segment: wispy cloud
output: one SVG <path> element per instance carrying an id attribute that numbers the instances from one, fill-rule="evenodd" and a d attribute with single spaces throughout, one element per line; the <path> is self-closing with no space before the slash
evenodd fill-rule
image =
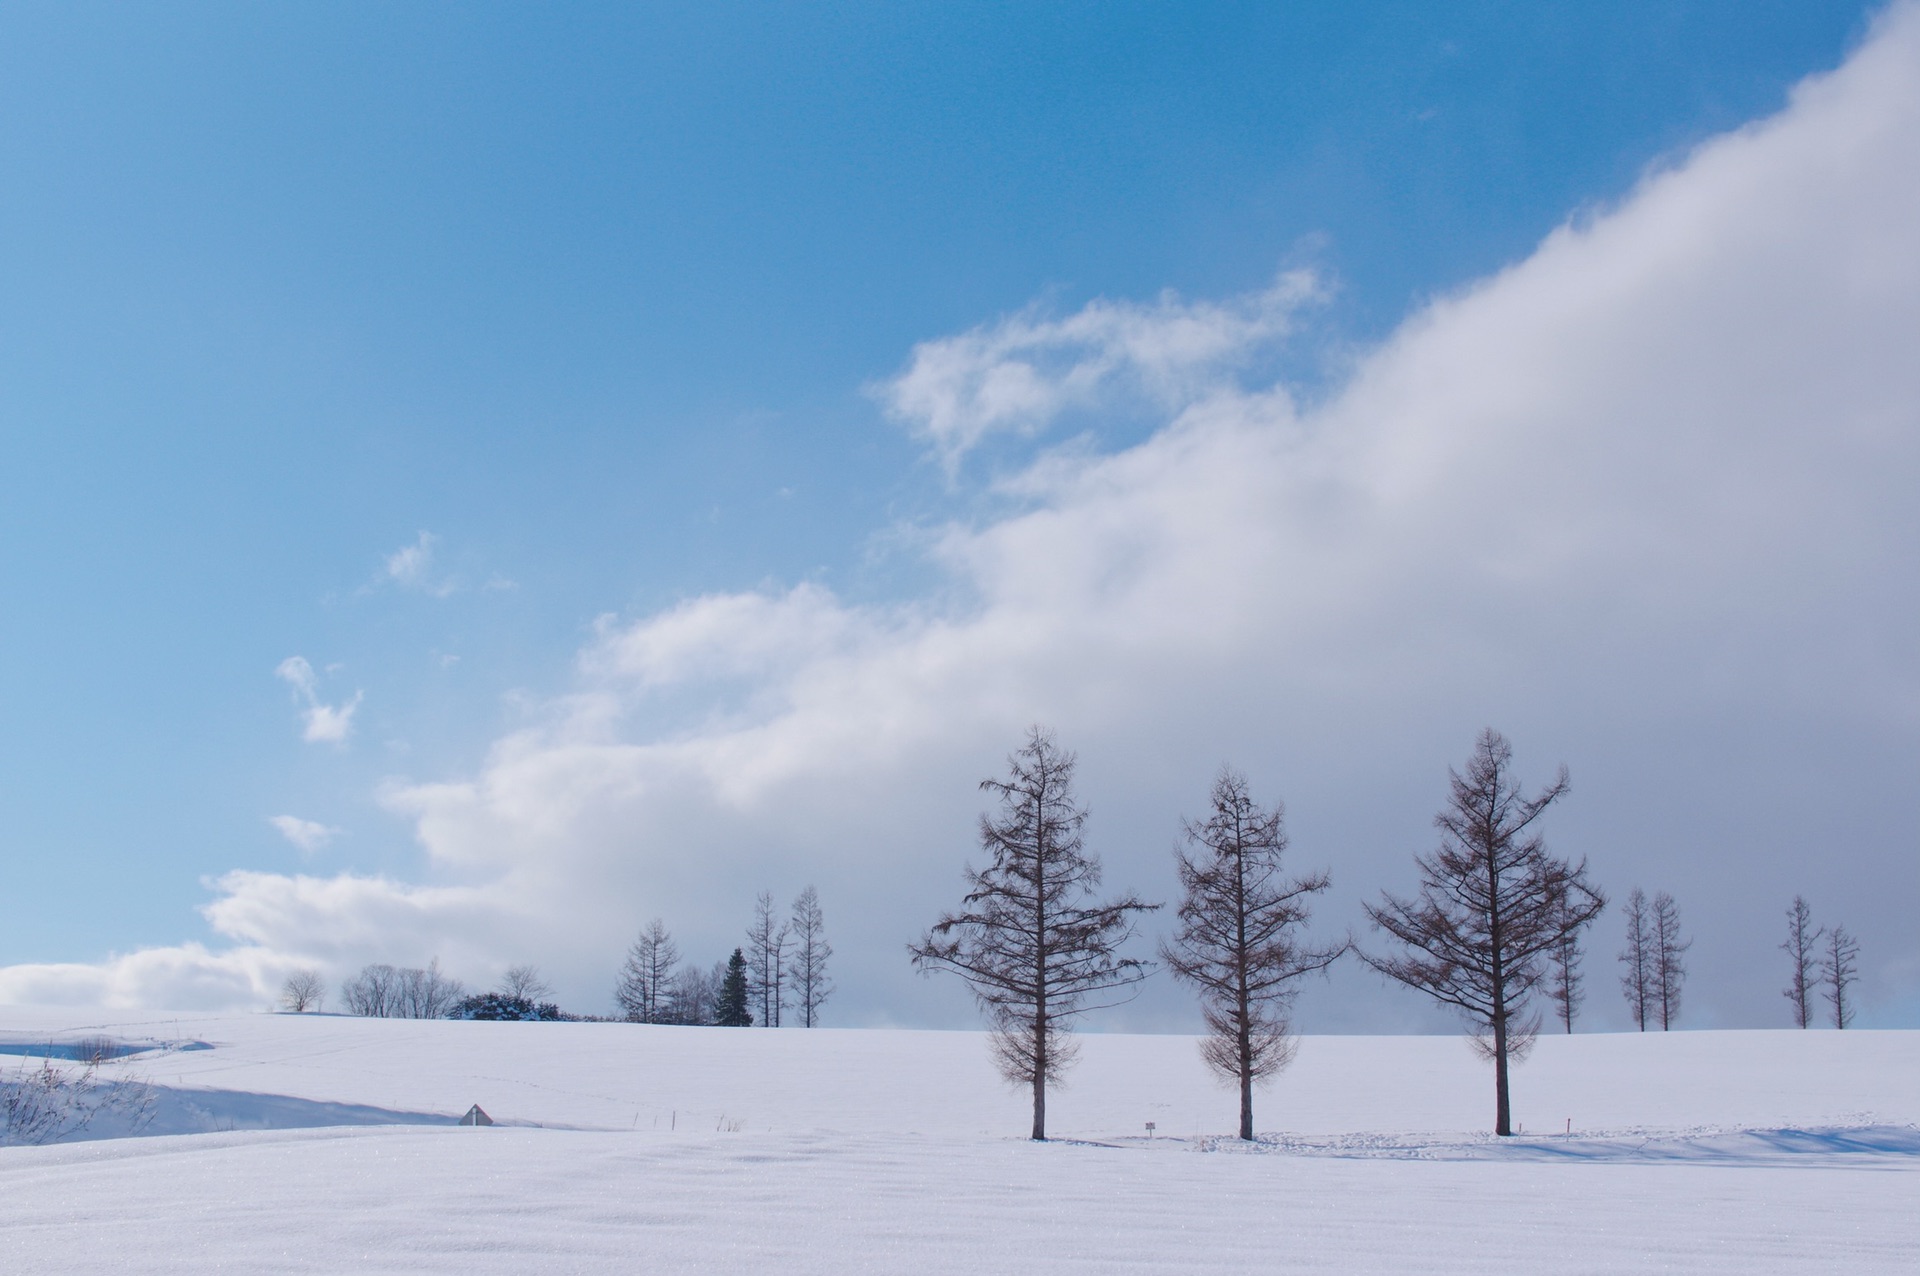
<path id="1" fill-rule="evenodd" d="M 291 843 L 303 852 L 310 854 L 325 848 L 343 830 L 314 821 L 284 814 L 270 817 L 268 822 Z"/>
<path id="2" fill-rule="evenodd" d="M 1231 384 L 1231 375 L 1253 354 L 1292 333 L 1299 308 L 1323 295 L 1320 281 L 1309 271 L 1290 271 L 1260 292 L 1226 302 L 1186 301 L 1169 291 L 1147 304 L 1097 299 L 1072 314 L 1055 318 L 1034 307 L 958 335 L 918 343 L 901 375 L 870 390 L 890 416 L 929 444 L 951 471 L 966 453 L 993 433 L 1036 434 L 1066 412 L 1095 408 L 1114 399 L 1145 400 L 1162 412 L 1171 412 Z"/>
<path id="3" fill-rule="evenodd" d="M 363 698 L 363 693 L 358 691 L 346 702 L 330 704 L 320 699 L 316 674 L 311 665 L 303 656 L 295 655 L 282 661 L 274 672 L 293 689 L 296 701 L 302 706 L 303 738 L 309 742 L 344 744 L 352 732 L 354 716 Z"/>
<path id="4" fill-rule="evenodd" d="M 413 543 L 384 556 L 383 582 L 438 598 L 448 597 L 459 591 L 459 582 L 451 576 L 435 579 L 433 572 L 439 537 L 423 529 Z"/>

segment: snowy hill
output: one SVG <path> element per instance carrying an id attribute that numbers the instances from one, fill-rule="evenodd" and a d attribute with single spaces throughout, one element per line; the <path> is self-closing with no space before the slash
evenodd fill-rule
<path id="1" fill-rule="evenodd" d="M 1258 1146 L 1231 1141 L 1235 1100 L 1203 1072 L 1190 1037 L 1085 1035 L 1082 1062 L 1050 1102 L 1056 1144 L 1025 1143 L 1025 1097 L 998 1081 L 978 1033 L 866 1030 L 779 1031 L 354 1019 L 324 1016 L 124 1016 L 83 1023 L 68 1012 L 0 1012 L 0 1051 L 42 1051 L 107 1040 L 135 1050 L 98 1070 L 153 1085 L 151 1136 L 0 1149 L 0 1262 L 12 1271 L 134 1264 L 144 1269 L 389 1270 L 664 1270 L 935 1271 L 1047 1270 L 1462 1269 L 1508 1260 L 1528 1269 L 1911 1269 L 1919 1265 L 1920 1032 L 1743 1032 L 1545 1037 L 1515 1076 L 1515 1114 L 1527 1137 L 1492 1140 L 1490 1073 L 1457 1037 L 1307 1037 L 1294 1066 L 1257 1100 Z M 502 1126 L 478 1131 L 452 1126 L 476 1102 Z M 0 1053 L 0 1072 L 39 1066 L 28 1054 Z"/>

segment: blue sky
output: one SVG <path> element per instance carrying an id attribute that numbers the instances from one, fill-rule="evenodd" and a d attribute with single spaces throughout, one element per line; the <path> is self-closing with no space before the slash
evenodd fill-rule
<path id="1" fill-rule="evenodd" d="M 454 6 L 13 6 L 0 19 L 0 568 L 11 619 L 0 631 L 0 850 L 10 866 L 0 963 L 80 963 L 189 940 L 224 946 L 197 912 L 230 870 L 473 887 L 486 860 L 438 850 L 414 786 L 483 782 L 505 747 L 604 693 L 594 653 L 693 599 L 821 589 L 836 607 L 895 617 L 968 605 L 939 544 L 954 526 L 984 532 L 1059 495 L 1020 485 L 1051 444 L 1117 458 L 1157 437 L 1182 407 L 1152 392 L 1104 397 L 1016 430 L 989 429 L 950 473 L 890 390 L 923 347 L 1019 315 L 1070 317 L 1089 304 L 1235 306 L 1292 269 L 1317 280 L 1281 339 L 1234 348 L 1236 386 L 1283 385 L 1301 406 L 1328 400 L 1426 304 L 1527 259 L 1555 227 L 1596 217 L 1707 139 L 1783 110 L 1794 82 L 1835 67 L 1867 36 L 1874 5 L 1748 3 L 1233 5 Z M 775 683 L 744 665 L 716 683 L 665 686 L 606 712 L 598 742 L 636 749 L 753 717 Z M 729 932 L 692 903 L 741 914 L 761 884 L 789 894 L 810 877 L 803 839 L 770 865 L 718 856 L 712 880 L 631 884 L 634 923 L 668 912 L 704 952 Z M 490 959 L 545 961 L 582 1004 L 600 994 L 586 954 L 542 949 L 537 926 L 491 953 L 421 922 L 419 943 L 464 952 L 476 982 Z M 356 707 L 342 739 L 303 739 L 304 689 L 275 670 L 305 659 L 313 704 Z M 1444 768 L 1482 723 L 1466 709 L 1432 728 L 1449 745 L 1376 764 Z M 848 1003 L 869 1018 L 915 1016 L 889 974 Z M 923 875 L 944 891 L 967 847 L 965 814 Z M 1693 723 L 1675 732 L 1680 757 L 1750 733 Z M 340 831 L 304 852 L 268 823 L 277 815 Z M 959 799 L 1017 736 L 1005 733 L 952 777 Z M 1007 724 L 1074 713 L 1009 694 Z M 379 959 L 378 946 L 319 950 L 282 945 L 324 963 Z M 1428 813 L 1440 787 L 1424 772 L 1407 785 Z M 1727 1019 L 1760 1021 L 1759 1005 L 1728 994 Z M 925 903 L 901 897 L 903 943 Z M 1590 744 L 1603 774 L 1622 745 Z"/>

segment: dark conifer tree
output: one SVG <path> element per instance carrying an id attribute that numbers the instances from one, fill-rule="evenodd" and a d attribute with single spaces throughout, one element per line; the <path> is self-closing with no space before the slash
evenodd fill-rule
<path id="1" fill-rule="evenodd" d="M 714 1023 L 718 1026 L 736 1027 L 751 1026 L 753 1021 L 749 1008 L 747 965 L 742 949 L 736 948 L 727 960 L 725 973 L 721 981 L 714 1009 Z"/>

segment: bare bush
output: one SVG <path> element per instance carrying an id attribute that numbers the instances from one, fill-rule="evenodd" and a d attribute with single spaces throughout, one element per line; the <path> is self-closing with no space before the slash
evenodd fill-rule
<path id="1" fill-rule="evenodd" d="M 509 967 L 502 977 L 497 991 L 506 998 L 538 1004 L 551 997 L 553 990 L 550 984 L 541 976 L 536 967 L 530 964 L 523 964 Z"/>
<path id="2" fill-rule="evenodd" d="M 126 1133 L 137 1134 L 152 1121 L 156 1097 L 151 1084 L 135 1078 L 99 1078 L 97 1061 L 86 1061 L 78 1071 L 56 1067 L 51 1060 L 42 1060 L 38 1066 L 24 1065 L 11 1076 L 0 1078 L 0 1144 L 33 1146 L 61 1141 L 82 1135 L 95 1120 L 109 1113 L 121 1116 Z"/>
<path id="3" fill-rule="evenodd" d="M 318 970 L 304 969 L 295 972 L 289 976 L 283 985 L 280 998 L 282 1008 L 294 1013 L 318 1012 L 323 1008 L 326 991 L 324 978 Z"/>

